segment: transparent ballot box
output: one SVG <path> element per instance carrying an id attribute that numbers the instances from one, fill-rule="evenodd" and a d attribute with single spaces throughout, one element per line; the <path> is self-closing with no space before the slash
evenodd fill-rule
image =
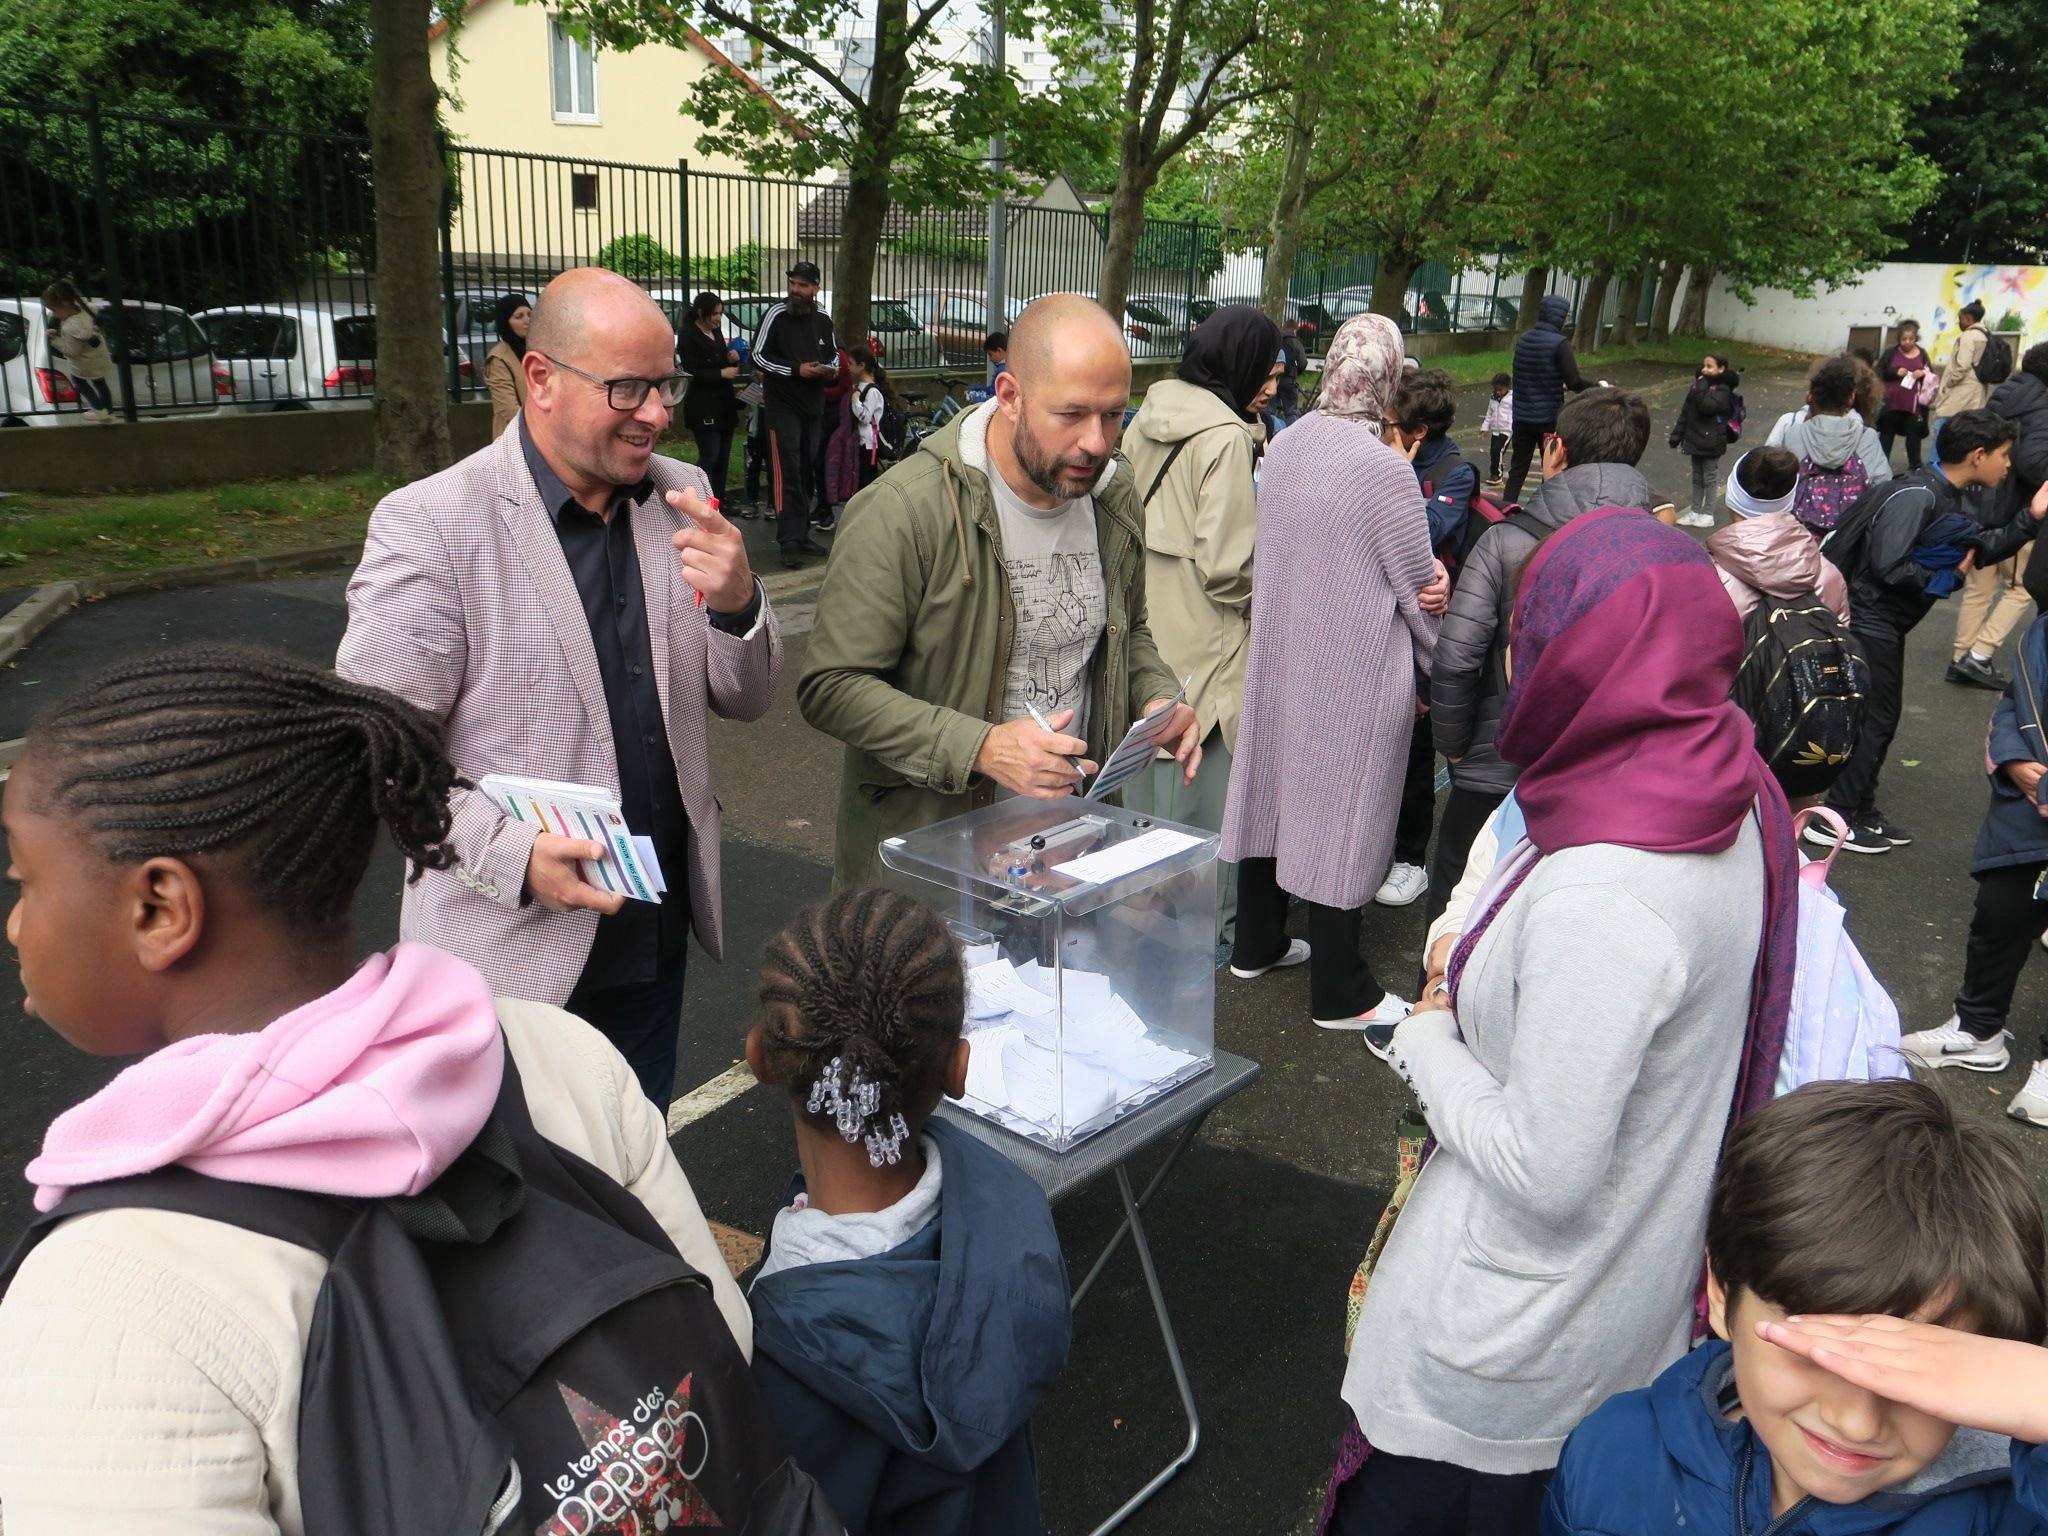
<path id="1" fill-rule="evenodd" d="M 1218 836 L 1077 797 L 1057 801 L 1007 799 L 879 845 L 889 883 L 937 911 L 962 943 L 967 970 L 970 1061 L 964 1108 L 1058 1153 L 1213 1066 Z"/>

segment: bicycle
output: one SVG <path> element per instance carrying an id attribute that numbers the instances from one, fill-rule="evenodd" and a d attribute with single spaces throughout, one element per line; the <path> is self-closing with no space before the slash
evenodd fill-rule
<path id="1" fill-rule="evenodd" d="M 942 391 L 938 404 L 928 411 L 921 408 L 929 396 L 921 391 L 899 390 L 898 396 L 905 406 L 906 428 L 903 456 L 907 457 L 922 441 L 972 405 L 981 403 L 992 396 L 991 388 L 979 380 L 941 373 L 935 377 Z"/>

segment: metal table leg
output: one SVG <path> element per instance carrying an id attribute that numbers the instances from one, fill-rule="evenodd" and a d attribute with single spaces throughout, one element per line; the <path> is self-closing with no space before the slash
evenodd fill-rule
<path id="1" fill-rule="evenodd" d="M 1198 1412 L 1142 1220 L 1142 1211 L 1197 1135 L 1202 1122 L 1198 1120 L 1186 1128 L 1176 1146 L 1147 1185 L 1142 1196 L 1135 1194 L 1126 1167 L 1120 1164 L 1113 1170 L 1126 1215 L 1122 1224 L 1072 1297 L 1076 1308 L 1126 1234 L 1130 1237 L 1141 1267 L 1189 1429 L 1186 1444 L 1179 1454 L 1090 1534 L 1104 1536 L 1120 1526 L 1195 1457 L 1200 1444 L 1201 1429 Z"/>

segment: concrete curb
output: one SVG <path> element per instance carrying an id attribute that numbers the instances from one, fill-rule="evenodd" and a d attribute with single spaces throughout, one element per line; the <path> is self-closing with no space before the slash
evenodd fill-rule
<path id="1" fill-rule="evenodd" d="M 81 601 L 84 594 L 79 583 L 67 581 L 42 586 L 33 595 L 0 618 L 0 665 L 4 665 L 25 649 L 28 643 Z"/>

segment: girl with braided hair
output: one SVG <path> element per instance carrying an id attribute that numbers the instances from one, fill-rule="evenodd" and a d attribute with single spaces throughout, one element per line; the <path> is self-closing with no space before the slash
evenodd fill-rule
<path id="1" fill-rule="evenodd" d="M 747 1035 L 746 1056 L 756 1077 L 789 1093 L 801 1169 L 773 1223 L 768 1251 L 752 1287 L 756 1380 L 788 1447 L 856 1536 L 1034 1536 L 1042 1530 L 1029 1419 L 1066 1360 L 1071 1333 L 1067 1278 L 1048 1204 L 1037 1184 L 996 1150 L 934 1113 L 942 1096 L 964 1093 L 970 1044 L 962 1037 L 966 990 L 959 948 L 939 918 L 907 895 L 870 888 L 850 890 L 804 912 L 767 946 L 759 994 L 763 1016 Z"/>
<path id="2" fill-rule="evenodd" d="M 31 1013 L 86 1053 L 142 1058 L 52 1124 L 29 1173 L 39 1211 L 55 1210 L 72 1189 L 177 1166 L 227 1181 L 371 1200 L 420 1194 L 470 1145 L 496 1104 L 510 1053 L 539 1133 L 632 1191 L 699 1272 L 744 1351 L 751 1322 L 651 1106 L 623 1058 L 596 1030 L 556 1008 L 493 998 L 477 970 L 440 950 L 410 942 L 360 961 L 347 916 L 382 826 L 417 870 L 446 867 L 452 773 L 436 723 L 393 696 L 277 654 L 221 647 L 180 648 L 107 670 L 32 729 L 0 808 L 16 896 L 7 921 Z M 172 1210 L 123 1208 L 64 1216 L 19 1267 L 0 1310 L 0 1495 L 10 1536 L 55 1536 L 109 1524 L 128 1532 L 229 1531 L 299 1536 L 299 1373 L 327 1265 L 313 1250 Z"/>

